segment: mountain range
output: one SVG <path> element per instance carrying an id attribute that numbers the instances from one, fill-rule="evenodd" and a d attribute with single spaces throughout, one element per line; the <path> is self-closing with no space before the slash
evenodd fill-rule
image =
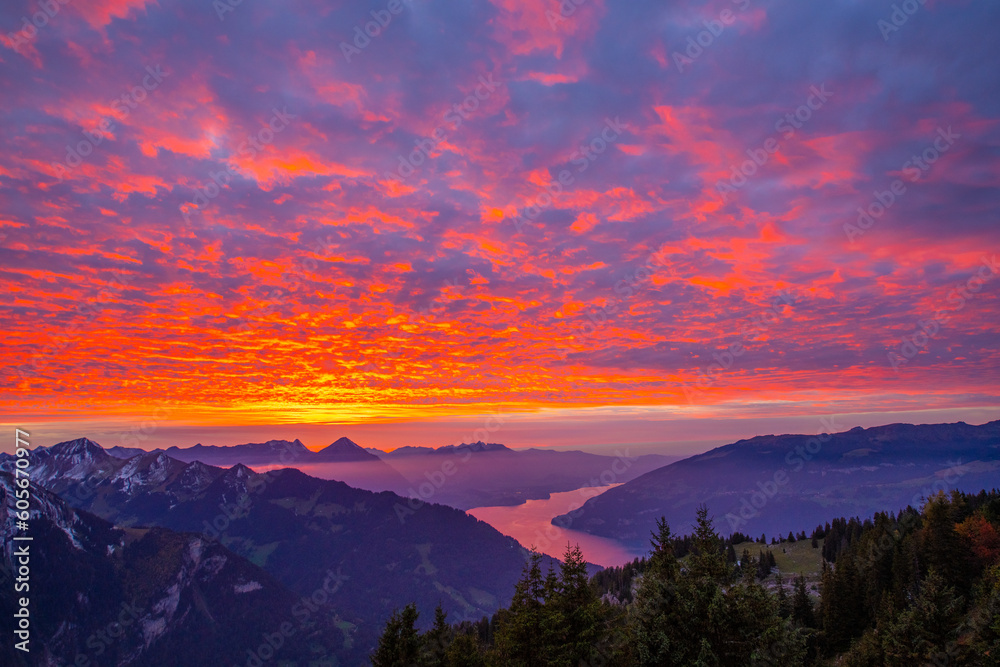
<path id="1" fill-rule="evenodd" d="M 655 454 L 631 456 L 625 447 L 614 456 L 546 449 L 512 449 L 502 444 L 478 442 L 443 446 L 438 448 L 403 446 L 388 452 L 373 448 L 363 448 L 348 438 L 342 437 L 317 452 L 309 450 L 300 440 L 280 440 L 231 446 L 207 446 L 199 444 L 184 448 L 154 449 L 176 460 L 226 467 L 242 464 L 260 471 L 281 467 L 294 467 L 314 477 L 342 481 L 353 487 L 374 491 L 391 491 L 397 494 L 463 509 L 488 506 L 516 505 L 532 499 L 546 499 L 552 493 L 625 482 L 680 458 Z M 106 450 L 113 457 L 128 458 L 149 452 L 145 450 L 118 446 Z"/>
<path id="2" fill-rule="evenodd" d="M 926 425 L 895 424 L 814 435 L 767 435 L 739 441 L 656 469 L 587 501 L 579 510 L 553 518 L 553 524 L 617 540 L 633 547 L 646 547 L 657 520 L 664 516 L 677 534 L 690 533 L 690 520 L 699 505 L 705 504 L 723 532 L 739 531 L 753 536 L 811 529 L 834 516 L 869 516 L 878 511 L 896 511 L 909 505 L 920 507 L 923 499 L 939 491 L 990 489 L 1000 481 L 1000 420 L 977 426 L 959 423 Z"/>
<path id="3" fill-rule="evenodd" d="M 463 509 L 492 506 L 517 505 L 531 499 L 546 499 L 553 493 L 576 490 L 582 487 L 598 487 L 625 482 L 674 461 L 678 458 L 656 454 L 631 456 L 627 447 L 620 449 L 614 456 L 549 449 L 512 449 L 498 443 L 480 442 L 434 448 L 404 446 L 389 452 L 374 451 L 411 482 L 405 494 Z"/>
<path id="4" fill-rule="evenodd" d="M 85 511 L 75 509 L 59 497 L 32 483 L 27 487 L 32 500 L 29 523 L 30 541 L 5 540 L 0 571 L 0 616 L 14 618 L 17 597 L 28 596 L 30 615 L 28 652 L 17 650 L 9 640 L 0 643 L 0 664 L 14 666 L 60 665 L 169 667 L 177 664 L 178 656 L 199 656 L 199 664 L 246 664 L 248 653 L 267 643 L 278 658 L 301 665 L 335 652 L 342 637 L 326 609 L 295 623 L 287 639 L 281 630 L 301 600 L 266 571 L 202 536 L 158 528 L 122 529 Z M 9 473 L 0 471 L 0 523 L 5 535 L 15 535 L 15 481 Z M 14 591 L 14 551 L 23 549 L 27 545 L 28 557 L 18 555 L 15 562 L 28 564 L 27 586 Z"/>
<path id="5" fill-rule="evenodd" d="M 444 448 L 403 448 L 379 456 L 344 438 L 313 454 L 299 442 L 278 440 L 229 448 L 201 446 L 154 451 L 103 448 L 86 437 L 32 450 L 30 470 L 34 499 L 31 524 L 37 550 L 36 639 L 48 664 L 74 661 L 78 653 L 99 665 L 168 665 L 175 655 L 206 655 L 210 664 L 244 664 L 287 620 L 297 639 L 279 650 L 277 664 L 363 664 L 390 613 L 411 601 L 426 610 L 441 604 L 451 622 L 480 619 L 508 603 L 528 555 L 520 544 L 460 510 L 437 502 L 466 503 L 504 498 L 512 502 L 561 489 L 618 484 L 552 523 L 644 548 L 659 516 L 665 516 L 676 534 L 686 534 L 699 505 L 706 505 L 722 531 L 775 535 L 810 530 L 835 516 L 862 516 L 915 504 L 937 491 L 990 489 L 1000 478 L 1000 420 L 984 424 L 892 425 L 837 431 L 832 422 L 822 435 L 761 435 L 658 467 L 656 457 L 607 456 L 546 450 L 513 450 L 496 443 L 474 443 Z M 308 475 L 297 467 L 392 466 L 421 500 Z M 9 536 L 13 531 L 13 456 L 0 453 L 0 521 Z M 134 624 L 114 642 L 105 642 L 100 635 L 127 607 Z M 14 613 L 12 586 L 0 590 L 0 613 Z M 230 461 L 234 455 L 257 465 L 257 472 L 241 461 L 225 468 L 203 461 Z M 0 562 L 10 573 L 14 546 L 6 541 Z M 3 664 L 18 664 L 23 656 L 0 653 Z M 288 467 L 268 470 L 276 456 Z M 557 563 L 545 557 L 542 570 Z M 315 461 L 314 454 L 336 460 Z"/>
<path id="6" fill-rule="evenodd" d="M 455 508 L 409 500 L 389 492 L 376 493 L 351 487 L 341 482 L 314 478 L 292 468 L 257 473 L 241 463 L 226 469 L 196 461 L 183 463 L 164 452 L 144 452 L 127 459 L 113 457 L 93 441 L 83 438 L 32 451 L 32 480 L 63 498 L 69 505 L 95 514 L 120 529 L 158 527 L 179 533 L 197 533 L 265 571 L 295 596 L 312 596 L 334 577 L 338 582 L 327 612 L 339 633 L 334 655 L 348 664 L 359 664 L 373 647 L 380 628 L 392 611 L 415 599 L 428 609 L 440 603 L 451 621 L 478 620 L 507 602 L 527 557 L 527 551 L 513 539 Z M 0 469 L 12 470 L 13 457 L 0 454 Z"/>
<path id="7" fill-rule="evenodd" d="M 272 440 L 262 443 L 251 443 L 232 446 L 208 446 L 200 444 L 184 448 L 173 446 L 166 449 L 145 450 L 137 448 L 116 446 L 105 450 L 113 457 L 125 459 L 151 452 L 165 454 L 176 461 L 189 462 L 199 461 L 206 464 L 223 467 L 230 467 L 237 464 L 259 469 L 294 467 L 301 469 L 317 468 L 322 470 L 324 478 L 336 479 L 357 488 L 375 491 L 387 490 L 403 494 L 410 483 L 393 468 L 346 437 L 342 437 L 318 451 L 309 450 L 300 440 Z"/>
<path id="8" fill-rule="evenodd" d="M 298 438 L 292 441 L 282 440 L 272 440 L 262 443 L 251 443 L 232 446 L 207 446 L 200 444 L 185 448 L 174 446 L 164 449 L 147 450 L 117 446 L 106 450 L 110 455 L 120 458 L 127 458 L 150 451 L 162 452 L 179 461 L 190 462 L 196 460 L 213 465 L 230 466 L 239 463 L 249 466 L 288 465 L 292 462 L 311 463 L 377 461 L 379 457 L 367 451 L 346 437 L 342 437 L 318 451 L 309 450 Z"/>

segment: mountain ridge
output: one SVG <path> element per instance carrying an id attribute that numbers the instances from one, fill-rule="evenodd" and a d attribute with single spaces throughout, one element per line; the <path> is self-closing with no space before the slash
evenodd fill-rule
<path id="1" fill-rule="evenodd" d="M 40 451 L 41 462 L 32 472 L 38 482 L 74 507 L 92 512 L 124 529 L 155 526 L 181 533 L 199 533 L 271 574 L 276 580 L 298 595 L 307 595 L 321 586 L 326 572 L 342 572 L 347 578 L 338 589 L 336 603 L 345 638 L 337 653 L 349 664 L 357 664 L 374 646 L 377 630 L 394 610 L 415 598 L 432 607 L 440 602 L 453 621 L 481 619 L 507 602 L 527 558 L 527 550 L 517 542 L 458 509 L 436 504 L 412 501 L 387 491 L 377 493 L 354 488 L 340 481 L 318 479 L 291 467 L 259 473 L 241 463 L 224 469 L 196 461 L 184 463 L 159 452 L 149 452 L 124 460 L 114 458 L 93 442 L 79 443 L 68 441 Z M 0 457 L 0 469 L 13 467 L 13 456 Z"/>
<path id="2" fill-rule="evenodd" d="M 218 544 L 192 533 L 178 533 L 163 528 L 123 529 L 72 505 L 31 481 L 30 541 L 15 544 L 29 544 L 30 586 L 16 595 L 30 595 L 31 607 L 30 662 L 7 641 L 0 648 L 0 663 L 13 666 L 32 664 L 115 665 L 122 667 L 166 667 L 176 664 L 176 655 L 200 655 L 200 664 L 245 664 L 248 649 L 255 650 L 265 634 L 279 628 L 297 597 L 265 571 Z M 310 627 L 301 627 L 300 643 L 286 642 L 277 652 L 281 659 L 304 665 L 315 656 L 310 646 L 319 645 L 321 654 L 337 647 L 336 617 L 325 610 Z M 0 525 L 7 535 L 14 535 L 14 489 L 24 490 L 7 471 L 0 472 Z M 0 611 L 6 618 L 16 608 L 14 586 L 4 585 L 0 592 Z M 14 541 L 6 541 L 0 559 L 4 578 L 14 573 Z"/>
<path id="3" fill-rule="evenodd" d="M 579 510 L 553 518 L 553 524 L 584 531 L 634 546 L 645 544 L 657 518 L 663 516 L 682 534 L 684 522 L 701 504 L 707 504 L 712 514 L 728 528 L 750 534 L 809 530 L 829 514 L 867 516 L 876 511 L 893 511 L 919 500 L 919 493 L 955 488 L 990 488 L 1000 470 L 1000 419 L 976 427 L 962 422 L 951 424 L 893 424 L 818 434 L 766 435 L 740 440 L 653 470 L 587 501 Z"/>

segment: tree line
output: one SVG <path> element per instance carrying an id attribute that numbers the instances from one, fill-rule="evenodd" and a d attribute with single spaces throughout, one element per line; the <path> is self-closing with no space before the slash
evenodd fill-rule
<path id="1" fill-rule="evenodd" d="M 419 611 L 411 604 L 391 616 L 371 657 L 373 667 L 645 666 L 743 667 L 747 665 L 837 665 L 842 667 L 1000 665 L 1000 490 L 975 494 L 937 494 L 918 510 L 908 506 L 898 514 L 882 512 L 867 520 L 839 518 L 811 532 L 768 541 L 736 533 L 725 539 L 718 534 L 705 506 L 698 509 L 693 534 L 677 537 L 663 518 L 656 524 L 649 556 L 590 576 L 580 548 L 568 545 L 560 567 L 542 573 L 541 555 L 532 551 L 509 605 L 487 619 L 451 625 L 439 606 L 430 630 L 418 630 Z M 822 561 L 818 600 L 811 595 L 803 575 L 787 582 L 781 572 L 774 573 L 773 546 L 807 539 Z M 737 558 L 735 546 L 755 541 L 756 557 L 746 545 Z"/>

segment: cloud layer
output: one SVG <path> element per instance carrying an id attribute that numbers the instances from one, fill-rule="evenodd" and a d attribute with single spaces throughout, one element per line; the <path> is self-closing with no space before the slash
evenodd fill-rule
<path id="1" fill-rule="evenodd" d="M 106 0 L 14 1 L 0 8 L 0 278 L 6 338 L 0 358 L 3 413 L 50 418 L 168 405 L 191 418 L 226 422 L 251 412 L 278 421 L 391 419 L 558 405 L 797 406 L 847 401 L 876 410 L 997 404 L 1000 270 L 1000 109 L 996 2 L 686 2 L 377 0 L 370 3 Z"/>

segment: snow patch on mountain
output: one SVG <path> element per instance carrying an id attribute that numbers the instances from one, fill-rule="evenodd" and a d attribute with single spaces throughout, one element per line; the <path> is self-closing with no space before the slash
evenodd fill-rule
<path id="1" fill-rule="evenodd" d="M 234 592 L 239 594 L 252 592 L 253 591 L 263 589 L 260 583 L 256 581 L 251 581 L 246 583 L 240 584 L 236 584 L 234 587 Z"/>

